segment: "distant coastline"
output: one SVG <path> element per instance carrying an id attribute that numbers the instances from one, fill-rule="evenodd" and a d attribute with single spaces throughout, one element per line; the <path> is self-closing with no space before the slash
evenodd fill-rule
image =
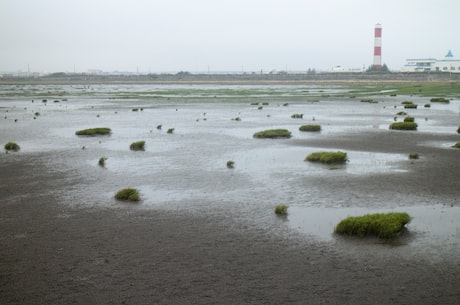
<path id="1" fill-rule="evenodd" d="M 261 84 L 284 83 L 313 83 L 318 82 L 323 83 L 360 82 L 431 82 L 460 81 L 460 75 L 445 73 L 402 73 L 398 72 L 388 73 L 358 73 L 354 72 L 301 74 L 297 73 L 259 74 L 254 73 L 248 74 L 196 74 L 184 72 L 173 74 L 143 74 L 136 75 L 96 74 L 58 73 L 43 76 L 27 77 L 20 77 L 4 75 L 0 77 L 0 84 L 42 84 L 51 83 L 72 84 L 125 83 L 216 83 L 239 84 Z"/>

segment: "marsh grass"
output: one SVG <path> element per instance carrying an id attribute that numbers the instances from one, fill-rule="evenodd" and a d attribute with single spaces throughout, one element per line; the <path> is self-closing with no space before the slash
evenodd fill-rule
<path id="1" fill-rule="evenodd" d="M 314 162 L 318 162 L 328 164 L 342 164 L 347 162 L 347 153 L 339 151 L 335 152 L 315 152 L 308 155 L 305 159 L 305 161 Z"/>
<path id="2" fill-rule="evenodd" d="M 410 153 L 409 155 L 409 159 L 419 159 L 419 154 L 417 153 Z"/>
<path id="3" fill-rule="evenodd" d="M 270 130 L 266 130 L 257 132 L 252 136 L 255 138 L 290 138 L 291 136 L 291 132 L 285 129 L 272 129 Z"/>
<path id="4" fill-rule="evenodd" d="M 451 146 L 454 148 L 460 148 L 460 142 L 458 142 L 453 145 Z"/>
<path id="5" fill-rule="evenodd" d="M 417 130 L 417 123 L 413 122 L 394 122 L 396 123 L 392 123 L 389 128 L 393 130 Z"/>
<path id="6" fill-rule="evenodd" d="M 409 103 L 411 104 L 406 104 L 405 103 L 404 108 L 409 109 L 416 109 L 417 107 L 417 105 L 415 104 Z"/>
<path id="7" fill-rule="evenodd" d="M 227 168 L 232 169 L 234 168 L 234 161 L 230 160 L 226 163 Z"/>
<path id="8" fill-rule="evenodd" d="M 447 99 L 443 97 L 439 97 L 435 98 L 431 98 L 430 100 L 431 102 L 444 103 L 448 103 L 450 102 L 449 99 Z"/>
<path id="9" fill-rule="evenodd" d="M 414 122 L 414 117 L 411 117 L 409 116 L 404 118 L 404 122 Z"/>
<path id="10" fill-rule="evenodd" d="M 365 99 L 361 99 L 360 102 L 365 103 L 378 103 L 378 102 L 370 98 L 363 98 Z"/>
<path id="11" fill-rule="evenodd" d="M 111 133 L 111 128 L 101 127 L 99 128 L 91 128 L 77 131 L 75 134 L 81 136 L 89 136 L 106 135 L 110 135 Z"/>
<path id="12" fill-rule="evenodd" d="M 295 113 L 297 114 L 293 114 L 292 113 L 291 118 L 298 119 L 302 119 L 303 118 L 303 114 Z"/>
<path id="13" fill-rule="evenodd" d="M 338 223 L 334 230 L 335 233 L 345 235 L 352 235 L 361 237 L 370 236 L 376 236 L 383 239 L 388 239 L 398 237 L 403 232 L 404 226 L 410 222 L 411 218 L 407 213 L 394 212 L 390 213 L 384 213 L 368 214 L 363 216 L 349 217 L 344 219 Z"/>
<path id="14" fill-rule="evenodd" d="M 98 162 L 99 165 L 103 167 L 105 166 L 105 162 L 107 159 L 107 157 L 101 157 Z"/>
<path id="15" fill-rule="evenodd" d="M 133 142 L 130 146 L 130 150 L 137 151 L 143 151 L 145 148 L 145 141 L 135 141 L 137 142 Z"/>
<path id="16" fill-rule="evenodd" d="M 277 205 L 275 208 L 275 214 L 282 216 L 286 216 L 287 215 L 287 211 L 288 207 L 287 205 Z"/>
<path id="17" fill-rule="evenodd" d="M 4 145 L 5 150 L 10 151 L 18 151 L 20 150 L 20 146 L 17 143 L 13 142 L 9 142 Z"/>
<path id="18" fill-rule="evenodd" d="M 134 188 L 126 188 L 119 190 L 115 195 L 115 199 L 120 200 L 127 201 L 131 201 L 135 202 L 140 201 L 140 194 L 138 190 Z"/>
<path id="19" fill-rule="evenodd" d="M 303 125 L 299 127 L 299 131 L 308 132 L 317 132 L 321 131 L 321 127 L 320 125 L 310 124 L 308 125 Z"/>
<path id="20" fill-rule="evenodd" d="M 396 114 L 397 115 L 407 115 L 407 113 L 403 111 L 401 111 Z"/>
<path id="21" fill-rule="evenodd" d="M 167 131 L 168 134 L 172 134 L 174 132 L 174 128 L 169 128 Z"/>
<path id="22" fill-rule="evenodd" d="M 460 125 L 457 129 L 457 133 L 459 133 L 460 135 Z"/>

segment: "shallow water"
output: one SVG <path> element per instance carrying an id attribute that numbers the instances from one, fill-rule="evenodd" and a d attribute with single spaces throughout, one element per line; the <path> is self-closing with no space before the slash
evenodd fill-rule
<path id="1" fill-rule="evenodd" d="M 344 89 L 313 86 L 291 86 L 159 85 L 101 85 L 88 87 L 78 86 L 31 86 L 8 91 L 14 93 L 0 100 L 0 112 L 1 142 L 14 141 L 22 146 L 19 154 L 46 153 L 47 162 L 57 171 L 70 171 L 79 175 L 78 183 L 67 189 L 57 191 L 64 204 L 85 204 L 93 206 L 120 206 L 112 197 L 116 190 L 125 187 L 138 187 L 142 194 L 141 208 L 156 209 L 175 209 L 187 212 L 230 215 L 232 220 L 246 222 L 269 230 L 273 223 L 273 206 L 282 203 L 289 205 L 289 215 L 282 226 L 327 243 L 336 239 L 332 232 L 339 219 L 352 215 L 397 210 L 405 210 L 414 217 L 408 228 L 415 238 L 409 244 L 416 248 L 447 245 L 449 249 L 460 250 L 459 208 L 420 201 L 416 194 L 399 194 L 405 205 L 393 206 L 385 195 L 379 202 L 380 190 L 376 189 L 374 194 L 360 194 L 359 188 L 350 193 L 330 192 L 326 187 L 309 182 L 318 177 L 323 179 L 336 178 L 351 179 L 376 174 L 398 174 L 410 171 L 406 155 L 348 150 L 349 163 L 337 166 L 326 166 L 303 161 L 309 153 L 323 149 L 310 145 L 297 146 L 289 144 L 290 140 L 253 139 L 253 133 L 264 129 L 285 128 L 291 130 L 294 138 L 306 140 L 343 134 L 386 130 L 393 121 L 396 112 L 404 110 L 401 104 L 403 97 L 382 99 L 378 104 L 360 103 L 358 99 L 331 98 L 312 103 L 310 97 L 339 91 Z M 405 111 L 419 122 L 419 132 L 446 134 L 455 132 L 458 126 L 458 100 L 447 104 Z M 36 98 L 33 103 L 23 92 L 50 92 L 65 92 L 66 101 L 53 102 L 54 98 L 48 98 L 47 104 Z M 75 131 L 92 127 L 110 127 L 113 135 L 100 137 L 77 137 Z M 298 126 L 312 123 L 322 125 L 322 131 L 318 133 L 298 132 Z M 129 151 L 130 142 L 146 140 L 146 151 Z M 97 162 L 101 156 L 108 157 L 105 167 L 98 166 Z M 269 105 L 250 105 L 250 100 L 268 101 Z M 423 144 L 449 148 L 447 143 L 429 142 Z M 128 93 L 135 98 L 120 99 L 116 92 Z M 235 169 L 228 169 L 225 165 L 228 160 L 235 161 Z M 293 113 L 304 113 L 303 119 L 291 119 Z M 252 90 L 256 92 L 249 97 L 240 92 Z M 350 206 L 350 197 L 363 195 L 353 200 L 356 206 Z M 418 98 L 413 101 L 423 105 L 426 99 Z M 168 135 L 167 128 L 174 128 L 174 133 Z M 241 121 L 231 120 L 240 116 Z"/>

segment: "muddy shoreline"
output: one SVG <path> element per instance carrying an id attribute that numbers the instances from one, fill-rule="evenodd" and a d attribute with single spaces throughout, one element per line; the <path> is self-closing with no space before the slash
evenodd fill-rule
<path id="1" fill-rule="evenodd" d="M 121 206 L 108 208 L 93 208 L 76 204 L 72 207 L 60 204 L 54 190 L 79 182 L 80 177 L 74 177 L 72 172 L 56 171 L 49 167 L 47 155 L 37 154 L 18 154 L 0 162 L 2 177 L 1 190 L 2 198 L 0 261 L 0 296 L 3 304 L 281 304 L 457 304 L 460 296 L 460 262 L 456 254 L 436 260 L 416 253 L 406 256 L 380 254 L 373 249 L 359 247 L 356 252 L 354 242 L 323 243 L 306 238 L 300 234 L 287 233 L 280 222 L 277 235 L 271 230 L 252 228 L 231 222 L 230 216 L 210 217 L 176 211 L 148 209 L 132 209 Z M 451 181 L 457 178 L 458 167 L 451 171 L 426 169 L 432 173 L 431 181 Z M 457 157 L 447 154 L 448 160 L 454 161 Z M 393 246 L 384 246 L 389 254 Z M 372 182 L 368 182 L 369 189 L 376 186 Z M 358 181 L 366 187 L 366 180 Z"/>
<path id="2" fill-rule="evenodd" d="M 0 154 L 0 304 L 422 304 L 458 304 L 460 297 L 460 231 L 457 220 L 442 215 L 459 213 L 459 150 L 450 146 L 459 141 L 457 102 L 426 109 L 424 98 L 413 98 L 421 107 L 410 112 L 420 125 L 417 132 L 392 131 L 388 128 L 405 97 L 388 97 L 376 104 L 363 104 L 356 100 L 331 99 L 316 103 L 292 95 L 272 97 L 262 110 L 239 97 L 231 99 L 224 93 L 211 99 L 183 97 L 140 98 L 136 88 L 127 88 L 131 99 L 108 99 L 114 88 L 102 88 L 91 97 L 75 95 L 56 103 L 31 102 L 20 90 L 2 101 L 1 142 L 17 141 L 22 150 Z M 429 217 L 414 219 L 401 239 L 388 242 L 370 238 L 362 240 L 331 235 L 336 219 L 325 226 L 327 240 L 295 226 L 294 217 L 303 221 L 301 212 L 312 213 L 320 221 L 326 212 L 341 212 L 359 208 L 366 211 L 389 209 L 417 211 L 420 206 L 426 208 Z M 339 149 L 349 152 L 350 161 L 340 169 L 317 166 L 304 161 L 306 154 L 319 149 Z M 118 203 L 113 197 L 116 190 L 128 186 L 140 187 L 144 198 L 139 205 Z M 288 128 L 294 135 L 292 139 L 269 141 L 252 138 L 254 131 L 274 127 Z M 111 137 L 89 138 L 77 137 L 74 131 L 95 125 L 112 127 Z M 306 134 L 298 131 L 299 126 L 312 120 L 322 125 L 322 133 Z M 280 203 L 287 203 L 291 212 L 285 219 L 275 216 L 272 208 Z M 147 150 L 137 153 L 129 151 L 129 142 L 147 139 Z M 430 233 L 430 223 L 423 227 L 424 218 L 445 229 L 437 235 Z M 106 167 L 100 167 L 96 161 L 102 156 L 108 156 Z M 303 121 L 290 118 L 293 113 L 306 113 Z M 420 153 L 420 160 L 408 160 L 408 153 Z M 232 171 L 224 165 L 230 159 L 236 162 Z M 176 127 L 173 135 L 166 133 L 168 127 Z M 144 107 L 143 111 L 131 111 L 135 107 Z M 163 123 L 164 131 L 155 128 Z M 241 115 L 240 122 L 231 119 Z M 287 101 L 290 107 L 280 107 Z"/>

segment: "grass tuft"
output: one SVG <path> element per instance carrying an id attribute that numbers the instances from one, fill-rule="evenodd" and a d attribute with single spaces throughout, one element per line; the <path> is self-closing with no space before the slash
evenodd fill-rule
<path id="1" fill-rule="evenodd" d="M 291 136 L 291 132 L 285 129 L 273 129 L 269 130 L 266 130 L 258 132 L 257 132 L 252 136 L 255 138 L 290 138 Z"/>
<path id="2" fill-rule="evenodd" d="M 449 99 L 443 98 L 444 97 L 440 97 L 436 98 L 431 98 L 430 101 L 433 102 L 444 103 L 448 103 L 450 102 Z"/>
<path id="3" fill-rule="evenodd" d="M 131 201 L 140 201 L 140 194 L 138 190 L 134 188 L 126 188 L 120 190 L 115 194 L 115 198 L 118 200 Z"/>
<path id="4" fill-rule="evenodd" d="M 76 135 L 83 136 L 89 136 L 104 135 L 108 135 L 111 133 L 111 129 L 109 128 L 101 127 L 103 128 L 91 128 L 77 131 L 76 134 Z"/>
<path id="5" fill-rule="evenodd" d="M 321 131 L 321 126 L 319 125 L 309 124 L 311 125 L 303 125 L 299 127 L 300 132 L 301 131 L 308 132 L 316 132 Z"/>
<path id="6" fill-rule="evenodd" d="M 234 168 L 234 161 L 230 160 L 228 162 L 227 160 L 226 166 L 227 164 L 227 168 L 232 169 Z"/>
<path id="7" fill-rule="evenodd" d="M 404 122 L 414 122 L 414 117 L 411 117 L 409 116 L 404 118 Z"/>
<path id="8" fill-rule="evenodd" d="M 16 143 L 14 142 L 9 142 L 5 144 L 4 147 L 7 151 L 16 151 L 20 150 L 20 146 Z"/>
<path id="9" fill-rule="evenodd" d="M 451 146 L 454 148 L 460 148 L 460 142 L 458 142 L 453 145 Z"/>
<path id="10" fill-rule="evenodd" d="M 417 153 L 410 153 L 409 155 L 409 159 L 419 159 L 419 154 Z"/>
<path id="11" fill-rule="evenodd" d="M 103 167 L 105 166 L 105 162 L 107 159 L 107 157 L 101 157 L 98 162 L 99 165 Z"/>
<path id="12" fill-rule="evenodd" d="M 370 98 L 363 98 L 365 99 L 361 99 L 360 102 L 365 103 L 378 103 L 378 102 Z"/>
<path id="13" fill-rule="evenodd" d="M 417 123 L 413 122 L 394 122 L 396 123 L 392 123 L 389 128 L 395 130 L 417 130 Z"/>
<path id="14" fill-rule="evenodd" d="M 275 214 L 282 216 L 286 216 L 287 215 L 287 211 L 288 207 L 287 205 L 277 205 L 275 208 Z"/>
<path id="15" fill-rule="evenodd" d="M 305 161 L 316 162 L 318 162 L 328 164 L 339 164 L 346 163 L 347 161 L 347 153 L 339 151 L 335 152 L 315 152 L 308 155 L 305 159 Z"/>
<path id="16" fill-rule="evenodd" d="M 335 228 L 334 232 L 338 234 L 347 235 L 353 235 L 362 237 L 374 235 L 380 238 L 387 239 L 398 237 L 402 232 L 405 225 L 411 221 L 410 217 L 407 213 L 394 212 L 390 213 L 384 213 L 368 214 L 363 216 L 351 217 L 346 218 L 339 222 Z"/>
<path id="17" fill-rule="evenodd" d="M 295 113 L 297 114 L 293 114 L 292 113 L 291 118 L 298 119 L 302 119 L 303 118 L 303 114 Z"/>
<path id="18" fill-rule="evenodd" d="M 145 141 L 135 141 L 137 142 L 133 142 L 130 146 L 130 150 L 137 151 L 144 150 L 145 148 Z"/>

